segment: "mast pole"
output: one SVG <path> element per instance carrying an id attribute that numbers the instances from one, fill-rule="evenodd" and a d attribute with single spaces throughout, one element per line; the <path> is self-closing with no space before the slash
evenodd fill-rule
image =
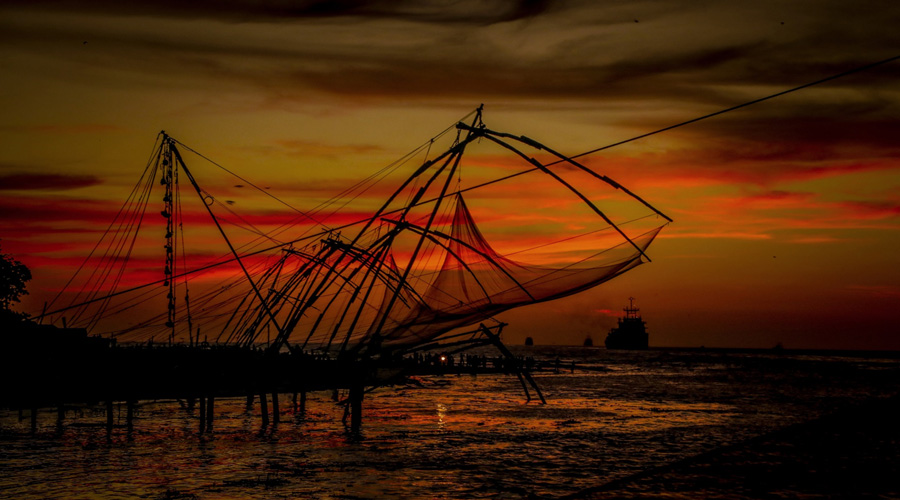
<path id="1" fill-rule="evenodd" d="M 431 160 L 425 162 L 397 189 L 393 192 L 386 202 L 382 205 L 374 215 L 364 221 L 364 225 L 350 242 L 349 246 L 355 246 L 372 225 L 384 212 L 390 204 L 412 181 L 438 162 L 446 159 L 445 164 L 461 151 L 474 137 L 470 138 L 454 146 Z M 333 265 L 329 267 L 325 275 L 311 292 L 309 300 L 298 310 L 297 314 L 302 315 L 329 285 L 335 282 L 339 273 L 338 266 L 343 265 L 342 270 L 352 264 L 353 260 L 344 264 L 344 259 L 348 256 L 348 252 L 342 252 Z M 290 331 L 283 331 L 276 340 L 276 342 L 284 342 Z M 425 191 L 420 191 L 414 199 L 418 200 Z M 356 223 L 343 226 L 341 228 L 350 227 Z"/>
<path id="2" fill-rule="evenodd" d="M 170 138 L 166 137 L 170 146 L 186 175 L 195 189 L 201 202 L 204 206 L 211 217 L 230 250 L 238 263 L 256 295 L 273 323 L 280 333 L 281 329 L 278 322 L 248 271 L 223 229 L 210 207 L 206 202 L 201 189 L 193 176 L 187 167 L 177 148 Z"/>
<path id="3" fill-rule="evenodd" d="M 484 128 L 480 128 L 482 133 L 499 137 L 509 138 L 523 143 L 533 147 L 539 150 L 544 150 L 600 180 L 626 193 L 668 221 L 673 223 L 673 219 L 669 217 L 640 197 L 609 177 L 599 174 L 581 163 L 550 148 L 539 142 L 525 136 L 517 136 Z"/>
<path id="4" fill-rule="evenodd" d="M 453 160 L 453 164 L 432 211 L 421 235 L 397 287 L 384 311 L 377 327 L 374 331 L 380 334 L 394 306 L 402 288 L 405 284 L 423 244 L 426 238 L 425 235 L 430 229 L 436 217 L 453 177 L 460 162 L 464 148 L 461 148 L 455 156 Z M 478 108 L 475 118 L 473 121 L 473 127 L 477 124 L 481 123 L 483 105 Z M 478 134 L 474 131 L 470 130 L 462 144 L 466 144 L 475 138 Z M 410 205 L 414 205 L 425 192 L 421 189 Z"/>
<path id="5" fill-rule="evenodd" d="M 528 156 L 517 148 L 502 140 L 492 135 L 486 134 L 480 134 L 485 138 L 515 153 L 566 187 L 583 201 L 597 214 L 612 227 L 644 257 L 649 261 L 652 261 L 642 248 L 629 237 L 604 213 L 591 201 L 582 193 L 573 186 L 552 171 L 536 159 Z"/>
<path id="6" fill-rule="evenodd" d="M 176 270 L 175 253 L 177 249 L 177 232 L 175 228 L 177 206 L 175 202 L 177 180 L 172 159 L 171 143 L 168 139 L 168 135 L 163 131 L 163 138 L 160 156 L 162 160 L 163 172 L 162 183 L 165 187 L 165 192 L 163 200 L 165 205 L 164 209 L 161 213 L 166 220 L 166 238 L 165 281 L 164 286 L 168 287 L 167 298 L 167 320 L 165 325 L 169 330 L 169 337 L 168 342 L 170 346 L 174 343 L 175 331 L 175 305 L 176 281 L 174 275 Z"/>

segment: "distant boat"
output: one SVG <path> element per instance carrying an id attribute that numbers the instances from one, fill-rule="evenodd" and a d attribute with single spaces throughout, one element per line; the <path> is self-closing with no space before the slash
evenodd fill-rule
<path id="1" fill-rule="evenodd" d="M 594 343 L 592 338 L 589 334 L 585 339 L 583 343 L 583 346 L 586 347 L 593 347 Z"/>
<path id="2" fill-rule="evenodd" d="M 526 337 L 525 341 L 525 345 L 528 346 L 533 346 L 534 344 L 532 337 L 528 336 L 530 337 Z"/>
<path id="3" fill-rule="evenodd" d="M 645 323 L 637 312 L 640 310 L 633 305 L 634 297 L 629 297 L 630 305 L 624 309 L 626 314 L 624 318 L 619 318 L 618 325 L 610 330 L 606 338 L 605 343 L 607 349 L 648 349 L 648 336 Z"/>

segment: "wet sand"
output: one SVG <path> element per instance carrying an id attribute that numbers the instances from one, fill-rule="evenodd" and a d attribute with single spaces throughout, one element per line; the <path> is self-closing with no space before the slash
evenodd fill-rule
<path id="1" fill-rule="evenodd" d="M 900 395 L 842 409 L 814 420 L 793 425 L 743 442 L 642 472 L 564 497 L 570 499 L 695 499 L 706 498 L 727 499 L 814 498 L 893 499 L 900 498 Z"/>

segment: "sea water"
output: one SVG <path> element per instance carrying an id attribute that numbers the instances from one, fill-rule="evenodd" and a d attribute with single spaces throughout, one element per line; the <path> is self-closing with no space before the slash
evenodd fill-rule
<path id="1" fill-rule="evenodd" d="M 542 360 L 550 369 L 533 374 L 548 403 L 526 402 L 521 385 L 513 374 L 420 376 L 402 385 L 381 388 L 365 395 L 362 433 L 353 435 L 342 423 L 343 407 L 336 405 L 329 393 L 310 393 L 304 414 L 293 408 L 289 395 L 281 395 L 281 423 L 262 428 L 258 405 L 247 413 L 245 399 L 216 399 L 214 430 L 199 434 L 198 411 L 176 401 L 140 402 L 132 432 L 125 429 L 125 408 L 116 407 L 117 426 L 107 434 L 105 408 L 71 408 L 59 426 L 55 408 L 39 412 L 36 432 L 32 433 L 27 411 L 0 410 L 0 498 L 137 498 L 158 499 L 553 498 L 702 453 L 873 398 L 896 394 L 900 386 L 900 362 L 895 355 L 702 350 L 607 351 L 601 348 L 535 346 L 515 348 L 516 354 Z"/>

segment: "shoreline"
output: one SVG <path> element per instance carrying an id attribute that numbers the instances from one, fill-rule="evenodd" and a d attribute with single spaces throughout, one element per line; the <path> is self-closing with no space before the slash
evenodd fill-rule
<path id="1" fill-rule="evenodd" d="M 695 347 L 673 346 L 651 346 L 645 350 L 630 350 L 608 349 L 601 345 L 597 345 L 588 347 L 580 345 L 572 345 L 536 344 L 529 346 L 517 344 L 507 344 L 510 348 L 519 349 L 539 349 L 543 348 L 550 349 L 556 348 L 565 349 L 575 348 L 580 349 L 591 349 L 599 351 L 631 353 L 650 352 L 706 353 L 760 354 L 775 354 L 848 357 L 871 358 L 900 359 L 900 350 L 844 349 L 796 348 L 762 348 L 740 347 L 709 347 L 701 346 Z"/>

